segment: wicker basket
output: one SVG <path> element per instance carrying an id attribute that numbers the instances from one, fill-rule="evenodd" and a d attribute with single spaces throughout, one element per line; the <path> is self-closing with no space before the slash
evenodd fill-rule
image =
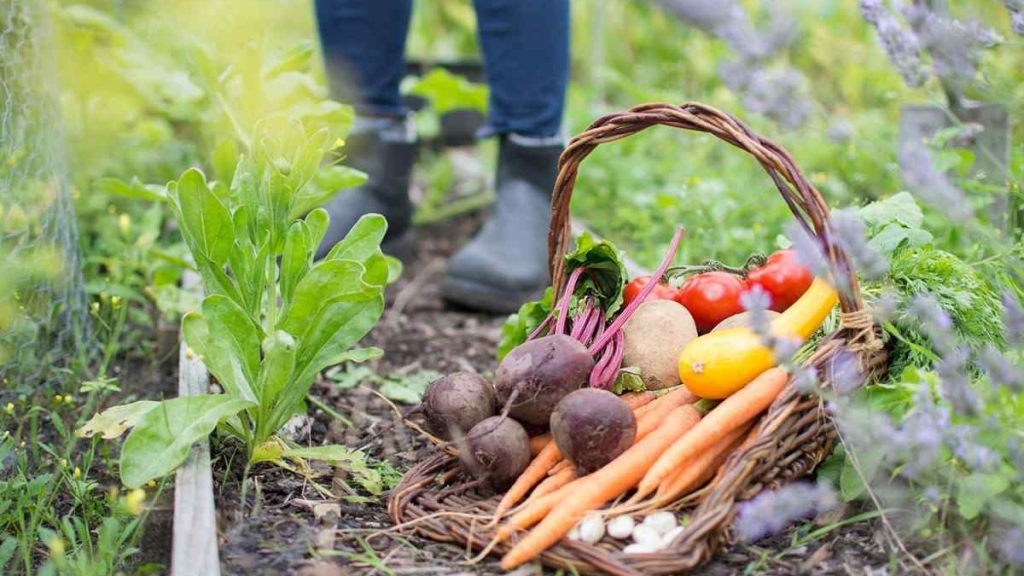
<path id="1" fill-rule="evenodd" d="M 643 104 L 627 111 L 602 117 L 572 140 L 560 158 L 560 168 L 552 199 L 552 215 L 549 236 L 549 261 L 555 293 L 560 293 L 566 279 L 564 256 L 571 243 L 569 205 L 579 166 L 597 145 L 621 139 L 656 125 L 709 133 L 752 155 L 769 175 L 801 225 L 822 243 L 828 265 L 849 284 L 839 287 L 843 327 L 825 338 L 807 363 L 827 386 L 831 384 L 830 363 L 841 354 L 854 353 L 860 362 L 864 379 L 877 378 L 884 372 L 886 357 L 878 332 L 863 303 L 849 259 L 831 237 L 828 208 L 817 190 L 806 180 L 789 154 L 776 143 L 757 135 L 733 116 L 700 103 L 673 104 Z M 789 383 L 759 423 L 755 442 L 730 456 L 718 476 L 702 489 L 672 506 L 690 511 L 686 528 L 668 548 L 655 554 L 622 554 L 623 543 L 607 538 L 595 545 L 565 539 L 541 555 L 542 562 L 553 567 L 573 568 L 581 573 L 600 573 L 620 575 L 680 573 L 707 562 L 713 553 L 727 546 L 737 503 L 811 472 L 831 451 L 837 433 L 820 398 L 801 394 Z M 487 545 L 494 531 L 484 527 L 499 497 L 478 493 L 450 454 L 440 450 L 411 469 L 392 493 L 388 511 L 397 524 L 411 522 L 410 529 L 434 540 L 452 542 L 478 551 Z M 515 541 L 495 546 L 493 553 L 504 554 Z"/>

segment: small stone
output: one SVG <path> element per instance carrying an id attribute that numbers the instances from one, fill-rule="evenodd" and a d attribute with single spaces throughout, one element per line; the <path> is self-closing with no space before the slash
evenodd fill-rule
<path id="1" fill-rule="evenodd" d="M 627 546 L 623 549 L 623 554 L 647 554 L 656 552 L 657 548 L 653 546 L 646 544 L 635 543 Z"/>
<path id="2" fill-rule="evenodd" d="M 635 521 L 631 516 L 623 515 L 613 519 L 608 523 L 607 530 L 608 534 L 614 538 L 623 540 L 629 537 L 632 533 L 635 526 Z"/>
<path id="3" fill-rule="evenodd" d="M 578 523 L 577 525 L 572 528 L 567 536 L 571 540 L 580 540 L 580 527 Z"/>
<path id="4" fill-rule="evenodd" d="M 662 541 L 664 546 L 668 546 L 684 531 L 685 527 L 681 526 L 677 526 L 662 536 Z"/>

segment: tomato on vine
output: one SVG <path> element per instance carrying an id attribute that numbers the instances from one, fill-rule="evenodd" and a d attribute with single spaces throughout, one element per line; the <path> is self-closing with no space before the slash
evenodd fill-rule
<path id="1" fill-rule="evenodd" d="M 765 265 L 754 269 L 749 272 L 747 278 L 747 286 L 760 285 L 771 297 L 770 309 L 777 312 L 782 312 L 788 308 L 807 291 L 814 279 L 810 271 L 800 264 L 794 251 L 789 249 L 775 252 L 767 260 Z"/>
<path id="2" fill-rule="evenodd" d="M 650 280 L 650 276 L 642 276 L 634 279 L 625 286 L 623 293 L 624 305 L 630 304 L 639 294 L 643 288 Z M 675 300 L 679 290 L 665 283 L 659 283 L 647 297 L 647 301 L 654 300 Z"/>
<path id="3" fill-rule="evenodd" d="M 725 271 L 713 271 L 696 275 L 688 279 L 680 288 L 676 301 L 686 307 L 693 317 L 699 333 L 707 333 L 719 323 L 729 317 L 744 311 L 739 298 L 746 288 L 745 282 L 738 276 Z"/>

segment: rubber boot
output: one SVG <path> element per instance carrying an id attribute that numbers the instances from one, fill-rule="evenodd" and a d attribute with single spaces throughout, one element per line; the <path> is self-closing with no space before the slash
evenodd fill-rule
<path id="1" fill-rule="evenodd" d="M 368 119 L 361 132 L 358 125 L 348 137 L 344 150 L 346 154 L 343 164 L 365 172 L 368 176 L 367 182 L 356 188 L 340 190 L 325 206 L 330 216 L 330 224 L 317 253 L 317 259 L 324 257 L 337 242 L 341 241 L 361 216 L 371 213 L 383 214 L 388 223 L 388 229 L 382 244 L 382 250 L 386 253 L 404 260 L 413 255 L 414 241 L 411 225 L 413 209 L 409 195 L 411 174 L 417 151 L 417 144 L 409 126 L 403 119 Z"/>
<path id="2" fill-rule="evenodd" d="M 550 197 L 557 174 L 558 158 L 563 148 L 561 144 L 530 144 L 515 136 L 506 136 L 501 140 L 496 181 L 497 199 L 490 217 L 475 237 L 451 259 L 442 286 L 442 296 L 450 302 L 474 309 L 503 314 L 514 312 L 525 302 L 540 298 L 549 283 L 549 273 L 547 265 L 547 243 L 550 215 Z"/>

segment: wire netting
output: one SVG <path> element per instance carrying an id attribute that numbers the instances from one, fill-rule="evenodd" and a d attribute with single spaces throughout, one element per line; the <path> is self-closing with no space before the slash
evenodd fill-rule
<path id="1" fill-rule="evenodd" d="M 88 312 L 81 270 L 74 208 L 67 176 L 67 162 L 64 148 L 54 34 L 45 3 L 38 0 L 0 0 L 0 269 L 0 377 L 27 379 L 66 365 L 72 357 L 79 357 L 87 340 Z"/>

